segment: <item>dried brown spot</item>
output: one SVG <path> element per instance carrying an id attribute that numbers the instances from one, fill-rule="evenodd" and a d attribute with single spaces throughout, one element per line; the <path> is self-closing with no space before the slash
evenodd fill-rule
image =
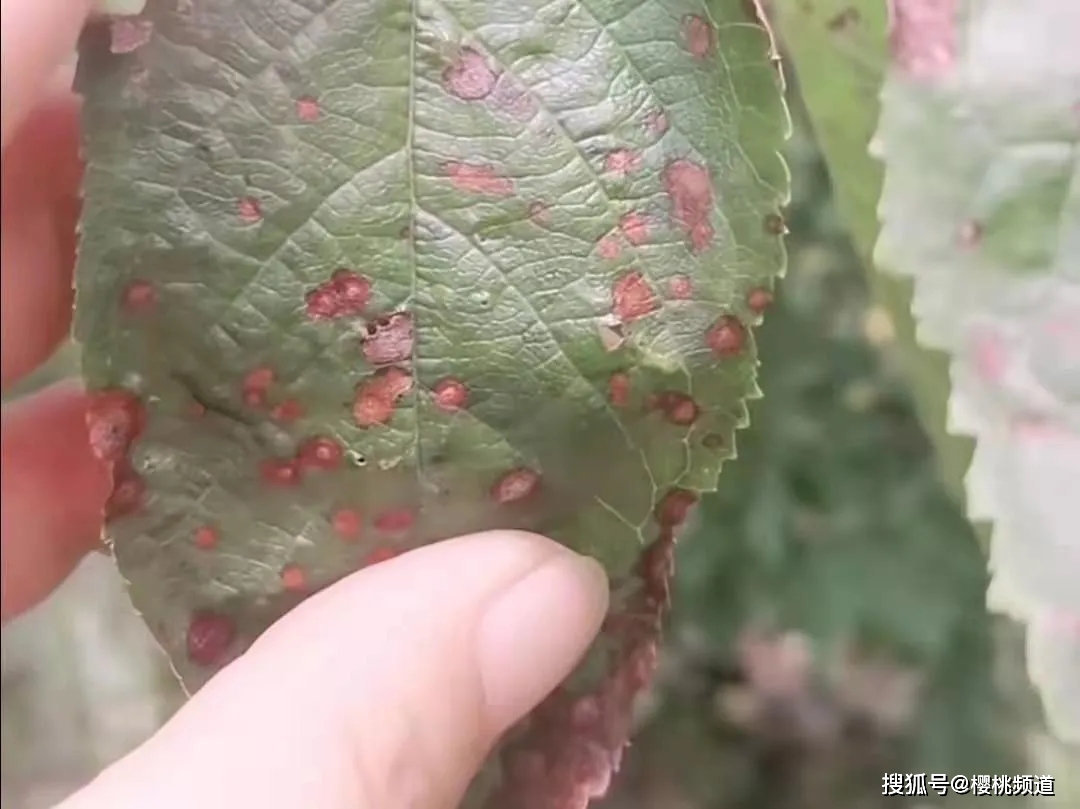
<path id="1" fill-rule="evenodd" d="M 219 536 L 215 527 L 208 525 L 197 528 L 193 535 L 193 542 L 196 547 L 201 550 L 211 550 L 217 547 Z"/>
<path id="2" fill-rule="evenodd" d="M 530 220 L 539 225 L 545 225 L 549 224 L 551 219 L 550 212 L 550 207 L 547 203 L 540 201 L 534 201 L 529 204 L 527 211 Z"/>
<path id="3" fill-rule="evenodd" d="M 503 505 L 522 501 L 528 498 L 538 491 L 540 484 L 540 475 L 535 471 L 525 467 L 519 467 L 506 472 L 496 481 L 491 490 L 491 496 L 498 503 Z"/>
<path id="4" fill-rule="evenodd" d="M 269 458 L 260 462 L 259 473 L 263 482 L 272 486 L 295 486 L 301 481 L 301 470 L 299 465 L 294 459 L 276 458 Z"/>
<path id="5" fill-rule="evenodd" d="M 282 569 L 280 573 L 280 578 L 284 589 L 295 592 L 304 590 L 307 586 L 307 575 L 303 568 L 296 564 L 287 564 Z"/>
<path id="6" fill-rule="evenodd" d="M 628 404 L 631 390 L 631 381 L 629 375 L 624 372 L 617 372 L 612 374 L 608 381 L 608 395 L 610 403 L 616 407 L 624 407 Z"/>
<path id="7" fill-rule="evenodd" d="M 655 509 L 655 515 L 657 522 L 662 526 L 669 528 L 677 527 L 683 523 L 697 502 L 697 496 L 694 492 L 684 489 L 676 488 L 667 492 Z"/>
<path id="8" fill-rule="evenodd" d="M 711 222 L 714 204 L 714 198 L 711 180 L 707 169 L 687 159 L 677 159 L 668 164 L 663 176 L 665 190 L 672 202 L 672 220 L 689 238 L 695 252 L 700 252 L 712 243 L 714 232 Z"/>
<path id="9" fill-rule="evenodd" d="M 147 43 L 151 38 L 153 31 L 153 21 L 136 17 L 116 17 L 110 21 L 110 51 L 114 54 L 125 54 L 133 52 Z"/>
<path id="10" fill-rule="evenodd" d="M 302 418 L 305 414 L 305 410 L 302 404 L 298 401 L 294 399 L 286 399 L 273 407 L 271 411 L 271 417 L 278 422 L 285 424 L 290 424 Z"/>
<path id="11" fill-rule="evenodd" d="M 619 148 L 609 152 L 605 160 L 605 171 L 621 176 L 626 176 L 636 172 L 642 167 L 642 158 L 640 152 L 627 148 Z"/>
<path id="12" fill-rule="evenodd" d="M 826 26 L 830 31 L 837 32 L 858 24 L 861 18 L 859 10 L 853 7 L 846 7 L 834 15 L 826 22 Z"/>
<path id="13" fill-rule="evenodd" d="M 763 219 L 763 226 L 766 233 L 778 236 L 784 235 L 788 232 L 783 217 L 775 213 L 770 213 Z"/>
<path id="14" fill-rule="evenodd" d="M 207 610 L 197 612 L 191 617 L 186 636 L 186 649 L 189 660 L 195 664 L 204 667 L 211 667 L 223 662 L 226 655 L 235 638 L 235 625 L 229 617 L 217 612 Z"/>
<path id="15" fill-rule="evenodd" d="M 316 469 L 330 471 L 339 468 L 342 464 L 344 456 L 344 451 L 340 443 L 332 438 L 324 436 L 316 436 L 308 439 L 301 444 L 297 453 L 297 460 L 302 469 Z"/>
<path id="16" fill-rule="evenodd" d="M 85 419 L 90 447 L 96 458 L 109 464 L 127 456 L 132 444 L 139 438 L 146 426 L 146 414 L 141 402 L 135 395 L 125 389 L 111 389 L 93 393 L 89 397 Z"/>
<path id="17" fill-rule="evenodd" d="M 316 99 L 310 96 L 305 96 L 297 99 L 295 106 L 297 118 L 301 121 L 307 123 L 311 123 L 317 121 L 320 117 L 321 112 L 319 103 Z"/>
<path id="18" fill-rule="evenodd" d="M 728 315 L 720 318 L 706 333 L 706 343 L 715 355 L 720 358 L 732 357 L 740 353 L 744 346 L 746 338 L 746 330 L 742 323 L 734 316 Z"/>
<path id="19" fill-rule="evenodd" d="M 722 435 L 718 433 L 708 433 L 702 438 L 702 443 L 707 449 L 714 450 L 722 449 L 725 445 L 725 441 Z"/>
<path id="20" fill-rule="evenodd" d="M 664 135 L 669 130 L 669 122 L 666 113 L 662 110 L 652 110 L 647 114 L 645 122 L 645 127 L 648 134 L 658 138 Z"/>
<path id="21" fill-rule="evenodd" d="M 352 541 L 358 539 L 362 530 L 362 515 L 358 510 L 351 508 L 339 508 L 331 515 L 331 525 L 336 534 L 343 539 Z"/>
<path id="22" fill-rule="evenodd" d="M 676 275 L 669 282 L 669 294 L 671 298 L 682 300 L 690 299 L 693 295 L 694 290 L 692 281 L 687 275 Z"/>
<path id="23" fill-rule="evenodd" d="M 442 78 L 443 87 L 449 94 L 466 101 L 475 101 L 487 97 L 493 90 L 497 77 L 495 73 L 489 66 L 484 56 L 471 48 L 463 48 L 456 61 L 444 70 Z"/>
<path id="24" fill-rule="evenodd" d="M 941 77 L 949 71 L 956 59 L 957 0 L 889 0 L 890 18 L 889 45 L 893 61 L 903 71 L 915 79 L 929 80 Z"/>
<path id="25" fill-rule="evenodd" d="M 374 365 L 386 365 L 411 360 L 414 343 L 414 323 L 412 314 L 408 312 L 396 312 L 385 317 L 380 318 L 368 324 L 367 333 L 362 342 L 363 353 L 368 362 Z"/>
<path id="26" fill-rule="evenodd" d="M 241 198 L 238 202 L 238 213 L 241 220 L 247 224 L 254 224 L 260 222 L 263 216 L 261 205 L 257 199 L 250 196 Z"/>
<path id="27" fill-rule="evenodd" d="M 981 224 L 974 220 L 968 220 L 961 225 L 958 232 L 958 242 L 961 247 L 967 249 L 972 249 L 978 246 L 982 239 L 983 233 L 983 228 Z"/>
<path id="28" fill-rule="evenodd" d="M 153 285 L 143 280 L 134 280 L 126 286 L 122 295 L 122 306 L 125 312 L 132 314 L 144 314 L 152 311 L 156 308 L 158 301 L 157 291 Z"/>
<path id="29" fill-rule="evenodd" d="M 715 28 L 707 19 L 699 15 L 688 15 L 682 19 L 683 34 L 687 49 L 696 59 L 704 59 L 709 57 L 715 52 L 717 44 L 717 37 Z"/>
<path id="30" fill-rule="evenodd" d="M 629 243 L 636 246 L 643 244 L 648 240 L 649 234 L 648 223 L 644 216 L 637 212 L 630 212 L 620 217 L 619 228 Z"/>
<path id="31" fill-rule="evenodd" d="M 597 251 L 601 258 L 608 260 L 613 260 L 618 258 L 621 252 L 621 247 L 617 238 L 609 234 L 601 238 L 597 244 Z"/>
<path id="32" fill-rule="evenodd" d="M 629 322 L 649 314 L 657 309 L 659 305 L 655 294 L 641 272 L 634 270 L 623 275 L 614 282 L 612 294 L 612 310 L 615 316 L 623 323 Z"/>
<path id="33" fill-rule="evenodd" d="M 490 166 L 454 161 L 443 164 L 443 171 L 450 179 L 455 188 L 465 192 L 491 196 L 504 197 L 511 196 L 514 192 L 514 184 L 512 179 L 500 175 Z"/>
<path id="34" fill-rule="evenodd" d="M 415 522 L 415 516 L 412 510 L 408 508 L 402 507 L 387 510 L 374 519 L 373 524 L 377 531 L 384 533 L 400 533 L 409 530 Z"/>
<path id="35" fill-rule="evenodd" d="M 772 304 L 773 298 L 772 294 L 768 289 L 762 288 L 755 288 L 750 291 L 747 296 L 747 305 L 750 310 L 756 314 L 761 314 Z"/>
<path id="36" fill-rule="evenodd" d="M 438 381 L 433 390 L 435 405 L 445 411 L 451 412 L 461 409 L 466 405 L 468 398 L 468 388 L 460 381 L 451 377 Z"/>

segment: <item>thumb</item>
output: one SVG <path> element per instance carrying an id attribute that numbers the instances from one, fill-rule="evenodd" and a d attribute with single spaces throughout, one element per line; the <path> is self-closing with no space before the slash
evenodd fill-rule
<path id="1" fill-rule="evenodd" d="M 262 809 L 447 809 L 457 804 L 484 757 L 501 734 L 552 691 L 583 656 L 607 612 L 608 587 L 600 565 L 541 537 L 501 530 L 440 542 L 355 574 L 302 603 L 259 638 L 249 651 L 211 680 L 153 739 L 63 804 L 60 809 L 168 809 L 258 807 Z"/>

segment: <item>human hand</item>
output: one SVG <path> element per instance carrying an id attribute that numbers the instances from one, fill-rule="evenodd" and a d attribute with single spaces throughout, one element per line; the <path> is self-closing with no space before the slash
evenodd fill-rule
<path id="1" fill-rule="evenodd" d="M 540 537 L 516 532 L 492 532 L 438 543 L 360 572 L 307 600 L 262 636 L 251 649 L 207 684 L 154 738 L 61 805 L 65 809 L 237 809 L 440 809 L 455 805 L 494 741 L 567 676 L 597 633 L 607 606 L 607 585 L 600 566 Z M 78 102 L 59 66 L 70 54 L 90 12 L 91 0 L 0 0 L 2 68 L 2 380 L 5 388 L 46 359 L 69 331 L 78 190 Z M 2 477 L 3 615 L 6 619 L 45 597 L 98 542 L 101 510 L 110 488 L 109 476 L 88 451 L 82 391 L 76 384 L 61 383 L 7 407 L 3 411 Z"/>

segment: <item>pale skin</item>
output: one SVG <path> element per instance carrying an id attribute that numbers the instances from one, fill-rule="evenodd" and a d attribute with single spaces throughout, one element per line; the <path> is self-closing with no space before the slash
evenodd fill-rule
<path id="1" fill-rule="evenodd" d="M 515 532 L 491 532 L 442 542 L 359 572 L 310 599 L 265 633 L 248 652 L 214 678 L 151 739 L 59 806 L 65 809 L 232 809 L 249 806 L 267 809 L 448 809 L 457 803 L 486 754 L 504 731 L 537 704 L 571 671 L 599 630 L 607 606 L 608 586 L 600 566 L 541 537 Z M 68 334 L 80 167 L 77 150 L 78 100 L 70 91 L 69 57 L 91 12 L 91 0 L 0 0 L 2 68 L 2 381 L 5 389 L 42 363 Z M 74 383 L 60 383 L 4 409 L 2 453 L 2 614 L 5 622 L 45 598 L 99 541 L 101 509 L 111 484 L 88 450 L 83 422 L 84 392 Z"/>

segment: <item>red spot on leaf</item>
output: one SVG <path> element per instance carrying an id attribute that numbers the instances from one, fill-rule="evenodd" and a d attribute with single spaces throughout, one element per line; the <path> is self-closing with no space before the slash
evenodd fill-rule
<path id="1" fill-rule="evenodd" d="M 320 436 L 307 439 L 301 444 L 297 453 L 297 461 L 303 469 L 316 469 L 328 471 L 335 470 L 341 466 L 344 456 L 344 451 L 340 443 L 333 439 L 325 436 Z"/>
<path id="2" fill-rule="evenodd" d="M 117 461 L 113 467 L 113 488 L 104 508 L 105 521 L 109 522 L 134 513 L 141 508 L 145 500 L 146 486 L 144 479 L 137 473 L 125 457 Z"/>
<path id="3" fill-rule="evenodd" d="M 1002 379 L 1008 370 L 1009 358 L 1009 352 L 1005 341 L 999 334 L 988 331 L 982 331 L 975 336 L 973 341 L 974 363 L 977 372 L 981 379 L 987 382 L 995 383 Z"/>
<path id="4" fill-rule="evenodd" d="M 411 528 L 415 521 L 415 515 L 411 509 L 404 507 L 388 509 L 376 517 L 372 523 L 378 532 L 392 534 L 405 532 Z"/>
<path id="5" fill-rule="evenodd" d="M 279 486 L 284 487 L 297 485 L 301 479 L 301 470 L 297 461 L 293 459 L 273 458 L 263 460 L 260 464 L 260 476 L 264 483 L 273 486 Z"/>
<path id="6" fill-rule="evenodd" d="M 619 148 L 609 152 L 605 160 L 605 171 L 621 176 L 626 176 L 636 172 L 642 167 L 642 157 L 638 151 L 627 148 Z"/>
<path id="7" fill-rule="evenodd" d="M 335 511 L 331 518 L 331 525 L 336 534 L 343 539 L 352 541 L 360 537 L 362 529 L 362 515 L 358 510 L 351 508 L 340 508 Z"/>
<path id="8" fill-rule="evenodd" d="M 616 372 L 609 377 L 608 384 L 608 395 L 610 403 L 615 407 L 625 407 L 629 401 L 631 386 L 631 381 L 629 375 L 624 372 Z"/>
<path id="9" fill-rule="evenodd" d="M 601 238 L 597 244 L 597 251 L 601 258 L 608 260 L 613 260 L 618 258 L 621 252 L 621 247 L 618 239 L 612 235 L 608 234 Z"/>
<path id="10" fill-rule="evenodd" d="M 487 97 L 495 86 L 497 76 L 489 66 L 484 56 L 471 48 L 463 48 L 456 61 L 444 70 L 442 78 L 443 87 L 449 94 L 466 101 L 475 101 Z"/>
<path id="11" fill-rule="evenodd" d="M 771 304 L 773 300 L 772 294 L 768 289 L 762 288 L 755 288 L 748 293 L 747 298 L 747 305 L 750 310 L 756 314 L 762 314 Z"/>
<path id="12" fill-rule="evenodd" d="M 717 357 L 724 358 L 734 356 L 740 353 L 745 345 L 746 331 L 742 323 L 734 316 L 728 315 L 720 318 L 706 333 L 706 344 Z"/>
<path id="13" fill-rule="evenodd" d="M 663 412 L 667 420 L 673 424 L 685 426 L 693 424 L 699 415 L 699 408 L 695 401 L 687 394 L 677 391 L 664 391 L 652 398 L 651 405 Z"/>
<path id="14" fill-rule="evenodd" d="M 666 493 L 656 508 L 655 515 L 657 522 L 662 526 L 669 528 L 677 527 L 685 521 L 698 499 L 696 494 L 686 489 L 675 488 Z"/>
<path id="15" fill-rule="evenodd" d="M 254 197 L 248 196 L 240 199 L 238 203 L 238 211 L 241 221 L 247 224 L 254 224 L 261 221 L 263 215 L 260 202 Z"/>
<path id="16" fill-rule="evenodd" d="M 282 585 L 286 590 L 295 592 L 304 590 L 307 586 L 307 575 L 303 568 L 296 564 L 287 564 L 282 569 L 280 573 L 280 577 Z"/>
<path id="17" fill-rule="evenodd" d="M 154 310 L 158 302 L 158 296 L 155 287 L 147 281 L 141 280 L 135 280 L 128 284 L 122 295 L 122 307 L 128 314 L 145 314 Z"/>
<path id="18" fill-rule="evenodd" d="M 373 365 L 386 365 L 406 361 L 412 358 L 414 342 L 414 324 L 412 314 L 407 312 L 397 312 L 370 322 L 367 327 L 367 333 L 363 340 L 362 347 L 365 358 Z"/>
<path id="19" fill-rule="evenodd" d="M 189 416 L 194 419 L 200 419 L 206 415 L 207 409 L 203 403 L 198 401 L 193 401 L 189 403 L 187 410 Z"/>
<path id="20" fill-rule="evenodd" d="M 663 178 L 665 189 L 672 202 L 672 220 L 689 238 L 695 252 L 700 252 L 712 243 L 714 232 L 711 222 L 714 204 L 712 183 L 707 169 L 687 159 L 678 159 L 671 162 L 664 171 Z"/>
<path id="21" fill-rule="evenodd" d="M 696 59 L 704 59 L 709 57 L 716 51 L 717 39 L 716 30 L 706 18 L 698 15 L 687 15 L 683 20 L 683 34 L 687 48 Z"/>
<path id="22" fill-rule="evenodd" d="M 275 406 L 271 411 L 271 417 L 275 420 L 284 424 L 290 424 L 305 416 L 305 410 L 302 404 L 298 401 L 294 399 L 286 399 Z"/>
<path id="23" fill-rule="evenodd" d="M 648 222 L 640 213 L 634 212 L 630 212 L 620 217 L 619 228 L 629 243 L 636 246 L 643 244 L 648 240 L 649 235 Z"/>
<path id="24" fill-rule="evenodd" d="M 372 550 L 365 558 L 363 562 L 363 566 L 370 566 L 382 563 L 398 556 L 401 552 L 396 549 L 385 546 L 381 546 Z"/>
<path id="25" fill-rule="evenodd" d="M 229 617 L 217 612 L 207 610 L 195 612 L 190 621 L 186 637 L 187 656 L 192 663 L 203 667 L 211 667 L 222 663 L 235 638 L 235 625 Z"/>
<path id="26" fill-rule="evenodd" d="M 443 164 L 443 170 L 457 189 L 465 192 L 491 196 L 505 197 L 514 194 L 514 184 L 511 179 L 500 175 L 489 166 L 453 161 Z"/>
<path id="27" fill-rule="evenodd" d="M 983 233 L 983 227 L 978 221 L 970 220 L 963 223 L 959 229 L 958 236 L 958 241 L 960 246 L 966 249 L 972 249 L 978 246 L 981 241 Z"/>
<path id="28" fill-rule="evenodd" d="M 86 415 L 86 422 L 90 447 L 93 453 L 99 460 L 109 463 L 115 462 L 126 456 L 132 444 L 142 433 L 146 425 L 145 410 L 137 397 L 129 391 L 121 389 L 110 389 L 90 394 Z"/>
<path id="29" fill-rule="evenodd" d="M 257 390 L 266 391 L 275 382 L 276 378 L 275 372 L 270 367 L 262 366 L 251 370 L 245 377 L 243 381 L 243 389 L 248 390 Z"/>
<path id="30" fill-rule="evenodd" d="M 613 300 L 612 311 L 621 322 L 629 322 L 649 314 L 657 309 L 659 305 L 656 296 L 641 272 L 635 270 L 627 273 L 618 278 L 613 286 Z"/>
<path id="31" fill-rule="evenodd" d="M 295 107 L 297 118 L 304 123 L 311 123 L 317 121 L 320 117 L 321 112 L 319 103 L 316 99 L 310 96 L 305 96 L 297 99 Z"/>
<path id="32" fill-rule="evenodd" d="M 682 300 L 690 299 L 693 295 L 694 290 L 692 281 L 687 275 L 677 275 L 670 280 L 669 285 L 669 294 L 671 298 Z"/>
<path id="33" fill-rule="evenodd" d="M 411 390 L 413 385 L 413 376 L 408 372 L 395 366 L 381 369 L 362 383 L 358 388 L 353 405 L 353 413 L 356 423 L 362 427 L 368 427 L 388 422 L 392 416 L 394 408 L 399 399 Z"/>
<path id="34" fill-rule="evenodd" d="M 331 277 L 331 282 L 338 297 L 342 314 L 359 314 L 367 304 L 371 293 L 371 282 L 366 278 L 353 271 L 343 268 L 335 271 Z"/>
<path id="35" fill-rule="evenodd" d="M 662 110 L 651 110 L 646 117 L 645 124 L 646 131 L 651 135 L 658 138 L 662 136 L 668 131 L 669 125 L 668 119 L 666 113 Z"/>
<path id="36" fill-rule="evenodd" d="M 466 405 L 468 398 L 468 390 L 464 384 L 457 379 L 447 378 L 438 382 L 433 389 L 434 398 L 436 406 L 445 411 L 451 412 L 461 409 Z"/>
<path id="37" fill-rule="evenodd" d="M 941 77 L 948 73 L 956 58 L 957 0 L 889 0 L 890 18 L 889 45 L 894 63 L 903 71 L 915 79 L 929 80 Z"/>
<path id="38" fill-rule="evenodd" d="M 370 298 L 371 290 L 370 280 L 351 270 L 343 268 L 335 271 L 329 280 L 308 292 L 305 297 L 305 305 L 308 316 L 314 320 L 327 319 L 360 314 L 366 306 Z"/>
<path id="39" fill-rule="evenodd" d="M 535 471 L 525 467 L 519 467 L 503 474 L 492 487 L 491 496 L 498 503 L 504 505 L 521 501 L 528 498 L 538 491 L 540 483 L 540 475 Z"/>
<path id="40" fill-rule="evenodd" d="M 150 20 L 127 16 L 113 18 L 110 23 L 110 51 L 114 54 L 125 54 L 133 52 L 147 43 L 151 38 L 153 31 L 153 24 Z"/>
<path id="41" fill-rule="evenodd" d="M 208 525 L 197 528 L 193 535 L 193 542 L 196 547 L 201 550 L 211 550 L 217 547 L 219 539 L 218 532 L 215 527 Z"/>

